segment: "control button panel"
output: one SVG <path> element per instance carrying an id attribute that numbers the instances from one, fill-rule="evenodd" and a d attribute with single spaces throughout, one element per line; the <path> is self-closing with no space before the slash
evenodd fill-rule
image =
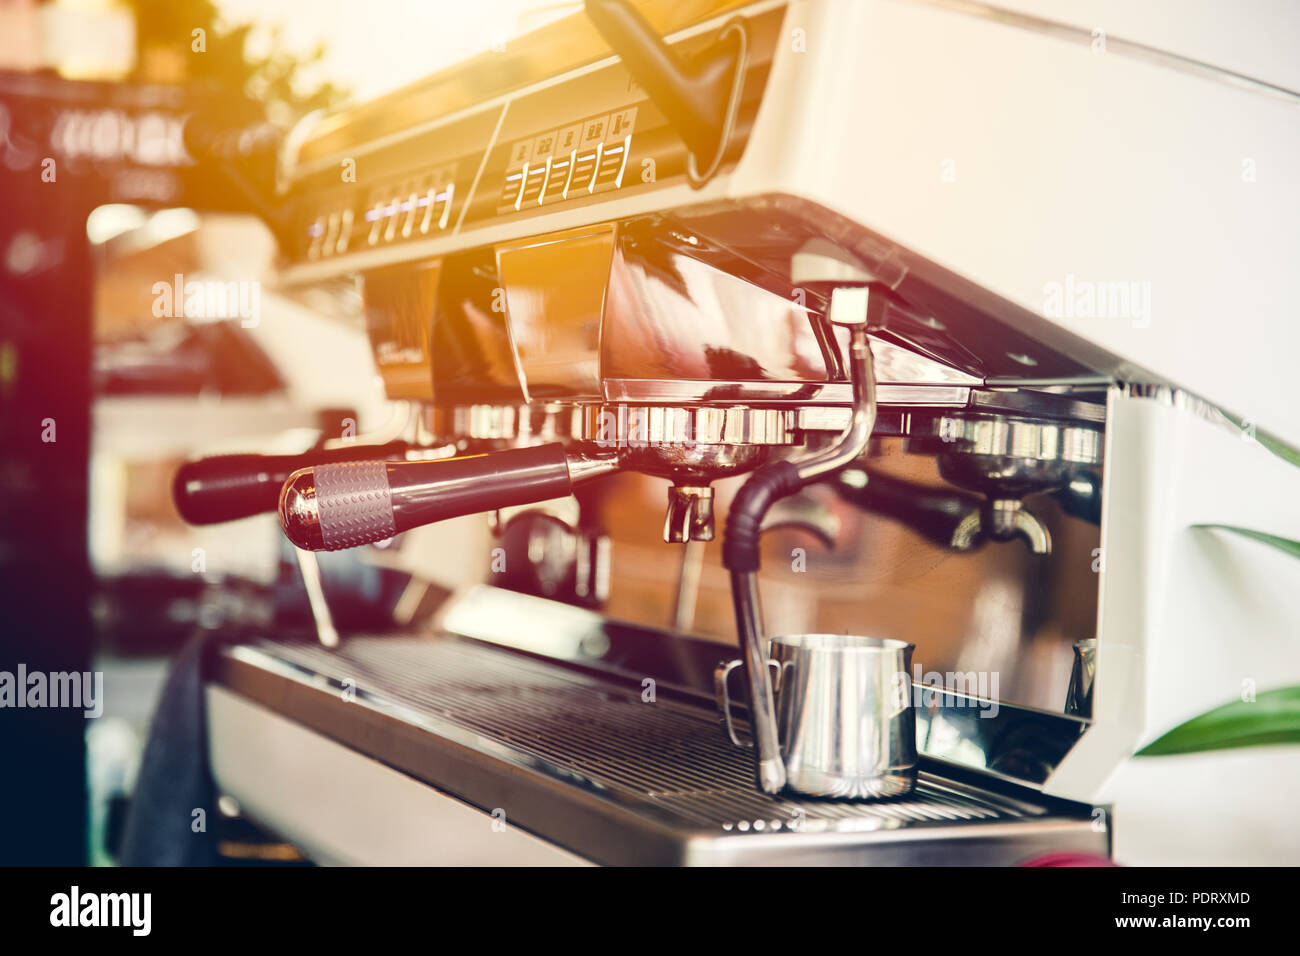
<path id="1" fill-rule="evenodd" d="M 456 166 L 450 165 L 426 173 L 387 181 L 369 190 L 361 207 L 354 206 L 356 193 L 343 193 L 333 209 L 317 212 L 306 226 L 308 260 L 317 260 L 394 242 L 437 234 L 451 226 L 451 212 L 456 199 Z"/>
<path id="2" fill-rule="evenodd" d="M 313 275 L 338 274 L 349 268 L 357 255 L 368 266 L 457 252 L 525 234 L 536 217 L 538 232 L 602 218 L 601 200 L 612 203 L 606 219 L 653 208 L 655 192 L 691 185 L 688 148 L 665 115 L 616 57 L 608 62 L 558 74 L 536 70 L 530 59 L 522 73 L 501 78 L 499 61 L 465 64 L 465 75 L 434 77 L 379 103 L 343 114 L 305 144 L 294 164 L 287 204 L 296 234 L 290 257 L 317 261 Z M 718 171 L 725 175 L 743 151 L 764 94 L 773 56 L 784 36 L 785 10 L 781 5 L 745 18 L 749 46 L 743 92 L 727 154 Z M 687 61 L 716 41 L 715 30 L 671 44 Z M 466 91 L 480 87 L 502 90 L 502 94 L 477 103 Z M 558 212 L 554 228 L 542 223 Z"/>
<path id="3" fill-rule="evenodd" d="M 589 116 L 580 122 L 539 133 L 511 144 L 496 209 L 499 215 L 556 203 L 575 197 L 619 188 L 622 184 L 636 120 L 637 107 L 630 107 L 611 113 Z"/>

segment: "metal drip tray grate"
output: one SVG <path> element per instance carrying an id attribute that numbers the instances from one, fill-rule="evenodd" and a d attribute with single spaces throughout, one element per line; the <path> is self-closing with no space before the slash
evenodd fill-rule
<path id="1" fill-rule="evenodd" d="M 668 834 L 681 847 L 699 839 L 751 843 L 760 835 L 798 841 L 816 834 L 859 843 L 868 835 L 945 828 L 1030 822 L 1051 817 L 1047 807 L 976 788 L 923 771 L 913 795 L 864 803 L 768 796 L 756 790 L 750 754 L 727 744 L 711 712 L 672 700 L 643 701 L 639 690 L 500 649 L 462 640 L 400 636 L 353 638 L 334 651 L 310 644 L 267 640 L 225 649 L 224 681 L 232 688 L 292 711 L 295 695 L 267 686 L 272 679 L 315 693 L 315 703 L 289 715 L 351 745 L 383 748 L 386 738 L 364 729 L 369 725 L 402 730 L 391 739 L 427 739 L 436 751 L 439 740 L 467 758 L 456 773 L 441 759 L 422 769 L 404 745 L 399 756 L 371 753 L 479 806 L 493 806 L 488 769 L 499 765 L 533 774 L 552 798 L 557 792 L 588 803 L 598 797 L 601 810 Z M 523 824 L 546 838 L 565 841 L 550 831 L 553 810 Z M 355 690 L 355 702 L 345 702 L 339 688 Z"/>

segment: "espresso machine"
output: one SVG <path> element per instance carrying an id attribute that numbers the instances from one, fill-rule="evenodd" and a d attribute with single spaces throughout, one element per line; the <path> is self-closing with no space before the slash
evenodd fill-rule
<path id="1" fill-rule="evenodd" d="M 1300 471 L 1283 456 L 1300 442 L 1283 364 L 1300 335 L 1282 316 L 1296 292 L 1283 264 L 1300 252 L 1277 209 L 1300 210 L 1295 185 L 1245 184 L 1209 167 L 1212 142 L 1238 130 L 1258 156 L 1300 155 L 1296 95 L 1214 58 L 1146 43 L 1136 21 L 1098 39 L 1093 28 L 975 4 L 894 0 L 588 0 L 583 10 L 414 86 L 319 122 L 283 150 L 278 201 L 285 287 L 359 287 L 369 341 L 389 398 L 409 409 L 399 432 L 294 457 L 195 460 L 177 475 L 176 501 L 190 521 L 219 521 L 277 508 L 316 610 L 316 635 L 264 634 L 223 647 L 207 684 L 209 757 L 217 785 L 248 815 L 320 862 L 1012 864 L 1057 859 L 1176 862 L 1188 815 L 1214 815 L 1194 845 L 1203 860 L 1237 839 L 1230 820 L 1266 816 L 1300 781 L 1300 759 L 1281 746 L 1178 764 L 1134 755 L 1170 727 L 1243 691 L 1300 681 L 1299 618 L 1287 555 L 1211 529 L 1230 525 L 1300 539 Z M 797 762 L 789 712 L 830 723 L 840 744 L 863 728 L 841 690 L 863 659 L 834 657 L 796 706 L 788 671 L 768 663 L 780 643 L 828 650 L 894 648 L 892 722 L 876 769 L 829 782 Z M 411 573 L 411 598 L 389 632 L 337 638 L 313 554 L 360 547 Z M 1270 782 L 1246 797 L 1207 779 L 1252 772 Z M 429 619 L 410 612 L 436 586 L 452 592 Z"/>

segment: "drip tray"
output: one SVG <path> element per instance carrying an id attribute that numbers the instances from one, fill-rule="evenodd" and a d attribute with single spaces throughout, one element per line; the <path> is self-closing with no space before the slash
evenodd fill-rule
<path id="1" fill-rule="evenodd" d="M 1094 827 L 1089 807 L 1018 791 L 1013 795 L 949 778 L 938 765 L 923 765 L 915 791 L 906 797 L 858 802 L 767 796 L 755 787 L 752 755 L 726 743 L 712 711 L 619 683 L 501 648 L 453 637 L 404 636 L 354 637 L 332 651 L 314 644 L 269 640 L 224 647 L 212 675 L 215 682 L 300 724 L 481 809 L 509 806 L 511 823 L 591 861 L 613 864 L 822 864 L 1004 864 L 1055 851 L 1108 852 L 1108 833 Z"/>

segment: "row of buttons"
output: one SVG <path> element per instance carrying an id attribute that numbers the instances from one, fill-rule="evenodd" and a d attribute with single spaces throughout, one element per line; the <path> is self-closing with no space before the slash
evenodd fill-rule
<path id="1" fill-rule="evenodd" d="M 518 211 L 522 208 L 621 186 L 626 167 L 637 110 L 632 108 L 589 118 L 585 121 L 516 142 L 512 146 L 497 212 Z"/>
<path id="2" fill-rule="evenodd" d="M 309 260 L 347 253 L 355 235 L 365 228 L 367 245 L 371 246 L 417 235 L 428 235 L 435 229 L 447 229 L 454 197 L 454 168 L 446 168 L 418 178 L 412 179 L 398 187 L 383 187 L 372 190 L 363 218 L 359 221 L 351 207 L 318 216 L 307 229 L 310 240 L 307 253 Z"/>

